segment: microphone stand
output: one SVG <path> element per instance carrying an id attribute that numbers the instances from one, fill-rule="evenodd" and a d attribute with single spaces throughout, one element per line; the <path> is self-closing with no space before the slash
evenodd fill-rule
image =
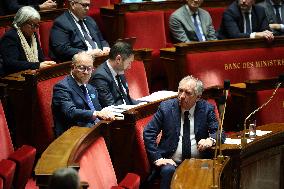
<path id="1" fill-rule="evenodd" d="M 246 129 L 246 124 L 248 119 L 253 115 L 264 107 L 272 100 L 280 86 L 281 86 L 282 82 L 281 81 L 279 82 L 278 83 L 274 91 L 273 92 L 272 96 L 262 105 L 255 110 L 247 116 L 245 120 L 244 119 L 243 132 L 243 136 L 241 140 L 241 146 L 244 147 L 247 143 L 247 138 L 245 137 Z"/>

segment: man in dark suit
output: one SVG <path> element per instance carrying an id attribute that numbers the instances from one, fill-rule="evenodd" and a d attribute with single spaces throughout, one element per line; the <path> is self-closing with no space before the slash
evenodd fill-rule
<path id="1" fill-rule="evenodd" d="M 200 41 L 215 40 L 217 39 L 213 25 L 211 17 L 208 12 L 203 9 L 199 8 L 203 2 L 203 0 L 187 0 L 187 4 L 183 6 L 174 12 L 170 17 L 169 21 L 169 25 L 171 33 L 172 39 L 173 37 L 174 42 L 183 42 Z"/>
<path id="2" fill-rule="evenodd" d="M 81 53 L 74 55 L 73 60 L 72 58 L 73 67 L 71 71 L 71 75 L 66 76 L 63 80 L 59 81 L 54 87 L 53 91 L 52 108 L 54 119 L 55 128 L 55 132 L 56 136 L 60 135 L 65 131 L 72 126 L 92 127 L 96 123 L 101 119 L 108 120 L 113 120 L 114 118 L 113 114 L 106 110 L 102 110 L 101 106 L 98 100 L 98 94 L 95 88 L 91 85 L 87 84 L 91 76 L 93 69 L 93 57 L 85 52 L 81 52 Z"/>
<path id="3" fill-rule="evenodd" d="M 222 39 L 231 38 L 265 38 L 268 40 L 273 40 L 274 38 L 273 34 L 270 30 L 267 19 L 265 14 L 265 10 L 261 7 L 257 5 L 254 5 L 254 0 L 237 0 L 230 5 L 223 15 L 222 22 L 218 34 L 218 38 Z"/>
<path id="4" fill-rule="evenodd" d="M 216 117 L 213 106 L 206 101 L 200 99 L 203 89 L 203 85 L 201 81 L 191 76 L 187 76 L 180 81 L 178 89 L 178 98 L 165 101 L 161 103 L 158 110 L 153 118 L 145 128 L 143 134 L 145 147 L 151 161 L 155 166 L 155 167 L 160 169 L 161 181 L 161 189 L 169 189 L 172 176 L 176 168 L 184 159 L 195 158 L 209 158 L 210 154 L 207 149 L 212 147 L 215 143 L 217 134 L 218 124 L 218 120 Z M 156 144 L 157 137 L 161 131 L 162 132 L 162 136 L 158 145 Z M 222 143 L 225 139 L 224 133 L 222 136 Z"/>
<path id="5" fill-rule="evenodd" d="M 284 33 L 284 22 L 283 18 L 284 14 L 284 5 L 282 1 L 283 0 L 264 0 L 264 1 L 258 4 L 258 5 L 262 6 L 265 10 L 266 15 L 269 23 L 269 27 L 273 30 L 275 31 L 276 35 L 283 35 Z"/>
<path id="6" fill-rule="evenodd" d="M 82 51 L 86 51 L 90 54 L 94 56 L 101 55 L 107 55 L 110 49 L 108 43 L 104 40 L 102 35 L 95 21 L 90 17 L 86 16 L 90 6 L 90 0 L 79 0 L 73 1 L 69 0 L 69 10 L 65 12 L 55 20 L 50 33 L 50 37 L 49 50 L 51 58 L 60 61 L 67 61 L 71 59 L 73 55 L 77 53 Z"/>
<path id="7" fill-rule="evenodd" d="M 124 73 L 124 71 L 130 67 L 134 59 L 134 54 L 131 45 L 125 42 L 116 42 L 112 47 L 109 54 L 109 59 L 98 67 L 94 73 L 90 82 L 91 85 L 95 86 L 98 91 L 99 95 L 99 100 L 102 107 L 106 107 L 112 105 L 116 105 L 125 104 L 130 105 L 139 103 L 133 99 L 129 95 L 129 91 L 127 82 Z"/>
<path id="8" fill-rule="evenodd" d="M 1 0 L 1 2 L 0 4 L 2 4 L 4 12 L 3 15 L 14 14 L 22 7 L 25 6 L 31 6 L 37 10 L 39 11 L 44 10 L 48 10 L 55 9 L 57 5 L 56 1 L 50 0 Z"/>

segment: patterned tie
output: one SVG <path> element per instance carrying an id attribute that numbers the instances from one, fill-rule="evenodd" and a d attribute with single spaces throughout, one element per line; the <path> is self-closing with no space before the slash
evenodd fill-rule
<path id="1" fill-rule="evenodd" d="M 273 5 L 275 9 L 276 15 L 276 23 L 281 24 L 282 22 L 282 20 L 280 16 L 280 11 L 278 10 L 282 7 L 279 5 Z"/>
<path id="2" fill-rule="evenodd" d="M 191 16 L 193 16 L 195 28 L 195 32 L 199 41 L 203 41 L 202 35 L 200 30 L 199 27 L 197 20 L 197 14 L 195 13 Z"/>
<path id="3" fill-rule="evenodd" d="M 252 34 L 251 25 L 250 18 L 249 17 L 250 13 L 249 12 L 245 12 L 244 15 L 245 15 L 246 29 L 246 33 L 250 34 L 251 32 Z"/>
<path id="4" fill-rule="evenodd" d="M 85 99 L 86 100 L 88 105 L 91 110 L 95 110 L 95 108 L 91 99 L 87 91 L 85 86 L 83 85 L 80 86 L 80 87 L 84 95 Z"/>
<path id="5" fill-rule="evenodd" d="M 89 43 L 92 47 L 94 49 L 98 48 L 97 47 L 96 43 L 91 39 L 86 30 L 83 23 L 83 20 L 79 20 L 78 22 L 83 32 L 85 40 L 89 42 Z"/>
<path id="6" fill-rule="evenodd" d="M 132 104 L 130 100 L 129 99 L 127 94 L 125 94 L 121 80 L 121 78 L 119 74 L 118 73 L 115 77 L 117 81 L 120 92 L 120 95 L 124 100 L 127 105 L 131 105 Z"/>
<path id="7" fill-rule="evenodd" d="M 187 159 L 189 159 L 191 155 L 191 148 L 190 131 L 190 124 L 189 115 L 189 111 L 185 111 L 184 114 L 184 120 L 183 129 L 182 146 L 182 160 Z"/>

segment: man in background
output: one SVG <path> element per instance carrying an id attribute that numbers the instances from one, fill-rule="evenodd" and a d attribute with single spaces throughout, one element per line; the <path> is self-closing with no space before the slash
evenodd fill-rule
<path id="1" fill-rule="evenodd" d="M 270 30 L 267 18 L 266 19 L 265 10 L 260 6 L 255 4 L 254 0 L 237 0 L 230 5 L 223 15 L 222 22 L 218 34 L 218 38 L 222 39 L 233 38 L 264 38 L 270 41 L 274 39 L 273 33 Z"/>
<path id="2" fill-rule="evenodd" d="M 263 7 L 265 10 L 266 15 L 268 20 L 270 29 L 274 31 L 276 35 L 283 35 L 284 33 L 284 23 L 282 17 L 283 19 L 284 13 L 284 5 L 282 1 L 283 0 L 265 0 L 262 2 L 258 4 Z"/>
<path id="3" fill-rule="evenodd" d="M 102 110 L 101 106 L 98 100 L 98 94 L 95 88 L 87 83 L 90 79 L 93 69 L 93 60 L 92 56 L 85 52 L 81 52 L 73 56 L 72 63 L 72 67 L 71 74 L 67 76 L 62 80 L 57 83 L 54 87 L 53 91 L 52 108 L 54 119 L 55 128 L 55 132 L 56 136 L 58 136 L 71 127 L 74 126 L 91 127 L 102 119 L 105 120 L 114 120 L 114 115 L 110 112 L 106 110 Z"/>
<path id="4" fill-rule="evenodd" d="M 145 128 L 143 134 L 145 146 L 148 156 L 155 166 L 156 170 L 160 170 L 161 180 L 160 189 L 169 189 L 170 187 L 171 180 L 176 168 L 183 160 L 193 158 L 211 158 L 208 149 L 215 145 L 217 135 L 218 121 L 214 111 L 214 107 L 206 101 L 200 99 L 203 91 L 203 83 L 192 76 L 187 76 L 180 81 L 178 89 L 178 98 L 168 100 L 161 103 L 153 118 Z M 162 131 L 162 135 L 159 144 L 156 143 L 158 135 Z M 222 136 L 222 143 L 225 139 L 224 133 Z"/>
<path id="5" fill-rule="evenodd" d="M 116 42 L 112 47 L 109 54 L 109 59 L 98 67 L 95 71 L 89 83 L 94 86 L 98 90 L 99 96 L 99 100 L 103 108 L 112 105 L 116 105 L 125 104 L 130 105 L 139 103 L 130 97 L 129 92 L 128 85 L 124 73 L 124 71 L 130 68 L 132 63 L 134 59 L 134 53 L 131 45 L 125 42 Z"/>
<path id="6" fill-rule="evenodd" d="M 175 43 L 182 42 L 201 41 L 216 40 L 215 30 L 213 26 L 211 17 L 208 12 L 203 9 L 199 8 L 203 2 L 203 0 L 187 0 L 187 4 L 183 6 L 174 12 L 170 17 L 169 24 L 171 35 Z"/>
<path id="7" fill-rule="evenodd" d="M 51 58 L 57 60 L 61 62 L 71 60 L 74 54 L 83 51 L 87 51 L 90 55 L 94 56 L 107 55 L 110 49 L 108 43 L 104 40 L 102 35 L 95 21 L 90 17 L 86 15 L 88 11 L 90 6 L 90 0 L 69 0 L 69 10 L 65 12 L 55 20 L 50 33 L 50 37 L 49 50 Z"/>

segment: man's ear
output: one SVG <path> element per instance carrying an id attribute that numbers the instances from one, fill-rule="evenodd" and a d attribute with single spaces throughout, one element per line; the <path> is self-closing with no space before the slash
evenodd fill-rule
<path id="1" fill-rule="evenodd" d="M 115 59 L 118 64 L 121 64 L 119 63 L 123 60 L 122 59 L 121 55 L 117 55 Z"/>

